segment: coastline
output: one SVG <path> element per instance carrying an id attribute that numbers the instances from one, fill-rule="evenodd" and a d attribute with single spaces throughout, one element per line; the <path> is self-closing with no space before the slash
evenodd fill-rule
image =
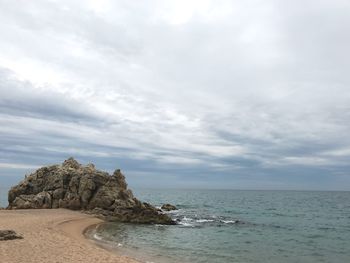
<path id="1" fill-rule="evenodd" d="M 0 261 L 6 263 L 39 262 L 68 262 L 86 262 L 96 263 L 103 262 L 138 263 L 140 262 L 129 257 L 119 255 L 106 249 L 84 235 L 86 231 L 103 222 L 102 220 L 90 215 L 75 211 L 64 209 L 31 209 L 29 210 L 0 210 L 0 229 L 11 229 L 23 236 L 23 239 L 4 241 L 0 241 Z"/>

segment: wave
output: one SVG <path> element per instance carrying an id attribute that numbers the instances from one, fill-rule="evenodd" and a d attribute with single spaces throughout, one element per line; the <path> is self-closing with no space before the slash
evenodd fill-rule
<path id="1" fill-rule="evenodd" d="M 239 222 L 239 220 L 222 220 L 220 221 L 226 224 L 235 224 Z"/>
<path id="2" fill-rule="evenodd" d="M 194 217 L 194 218 L 186 216 L 180 216 L 182 217 L 174 218 L 178 225 L 189 227 L 202 227 L 206 225 L 209 226 L 215 226 L 234 224 L 245 224 L 241 220 L 228 218 L 223 218 L 217 217 L 219 218 L 209 217 L 202 218 L 200 217 Z"/>
<path id="3" fill-rule="evenodd" d="M 178 215 L 180 212 L 181 214 L 181 209 L 177 209 L 175 210 L 167 211 L 163 211 L 162 209 L 162 211 L 167 214 L 171 214 Z"/>
<path id="4" fill-rule="evenodd" d="M 200 219 L 196 220 L 197 223 L 201 223 L 214 222 L 214 220 L 212 219 Z"/>
<path id="5" fill-rule="evenodd" d="M 94 239 L 101 241 L 104 239 L 96 233 L 94 233 L 93 236 Z"/>
<path id="6" fill-rule="evenodd" d="M 188 223 L 180 221 L 179 223 L 178 221 L 178 224 L 183 226 L 186 227 L 196 227 L 192 224 Z"/>

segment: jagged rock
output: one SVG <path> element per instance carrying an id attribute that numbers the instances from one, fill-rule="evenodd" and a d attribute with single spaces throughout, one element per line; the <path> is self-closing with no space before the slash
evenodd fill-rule
<path id="1" fill-rule="evenodd" d="M 105 172 L 97 170 L 93 164 L 89 164 L 86 166 L 81 165 L 74 158 L 70 158 L 59 165 L 54 165 L 41 168 L 29 175 L 21 182 L 17 185 L 11 188 L 8 194 L 8 198 L 9 204 L 8 209 L 28 209 L 51 208 L 65 208 L 75 210 L 83 210 L 103 216 L 108 220 L 127 222 L 141 223 L 174 224 L 174 221 L 167 215 L 162 213 L 150 204 L 140 202 L 133 194 L 131 190 L 127 188 L 127 184 L 124 176 L 118 168 L 111 176 Z"/>
<path id="2" fill-rule="evenodd" d="M 0 241 L 7 240 L 20 239 L 24 238 L 22 236 L 18 235 L 15 231 L 11 230 L 0 230 Z"/>
<path id="3" fill-rule="evenodd" d="M 176 206 L 169 204 L 165 204 L 161 206 L 161 209 L 167 211 L 177 210 Z"/>

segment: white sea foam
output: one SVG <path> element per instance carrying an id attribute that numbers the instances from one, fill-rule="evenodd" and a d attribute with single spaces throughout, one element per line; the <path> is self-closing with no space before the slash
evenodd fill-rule
<path id="1" fill-rule="evenodd" d="M 96 233 L 93 235 L 94 239 L 99 240 L 101 241 L 102 239 L 102 237 L 101 237 Z"/>
<path id="2" fill-rule="evenodd" d="M 189 223 L 194 221 L 193 220 L 192 218 L 189 218 L 185 216 L 179 223 L 180 225 L 188 227 L 193 227 L 193 224 Z"/>
<path id="3" fill-rule="evenodd" d="M 215 220 L 209 219 L 199 219 L 195 221 L 199 223 L 213 222 Z"/>
<path id="4" fill-rule="evenodd" d="M 179 213 L 181 210 L 182 209 L 178 209 L 176 210 L 166 211 L 162 211 L 165 212 L 167 214 L 175 214 L 175 215 Z"/>
<path id="5" fill-rule="evenodd" d="M 234 224 L 238 222 L 239 221 L 233 220 L 222 220 L 221 222 L 225 223 L 226 224 Z"/>

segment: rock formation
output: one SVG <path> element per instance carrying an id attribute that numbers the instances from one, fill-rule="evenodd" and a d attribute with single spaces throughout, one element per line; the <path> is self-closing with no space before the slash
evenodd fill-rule
<path id="1" fill-rule="evenodd" d="M 168 211 L 177 210 L 176 206 L 169 204 L 165 204 L 161 206 L 161 209 L 165 211 Z"/>
<path id="2" fill-rule="evenodd" d="M 134 197 L 132 191 L 127 188 L 125 178 L 119 169 L 111 175 L 105 172 L 96 169 L 92 163 L 85 166 L 81 165 L 74 158 L 70 158 L 59 165 L 54 165 L 41 168 L 29 175 L 21 182 L 17 185 L 11 188 L 8 194 L 8 198 L 9 204 L 8 209 L 28 209 L 51 208 L 65 208 L 75 210 L 84 210 L 104 217 L 104 219 L 111 221 L 115 221 L 139 223 L 174 224 L 174 221 L 167 215 L 158 211 L 155 207 L 147 203 L 143 203 Z"/>
<path id="3" fill-rule="evenodd" d="M 22 236 L 18 235 L 15 231 L 11 230 L 0 230 L 0 241 L 7 240 L 20 239 L 24 238 Z"/>

